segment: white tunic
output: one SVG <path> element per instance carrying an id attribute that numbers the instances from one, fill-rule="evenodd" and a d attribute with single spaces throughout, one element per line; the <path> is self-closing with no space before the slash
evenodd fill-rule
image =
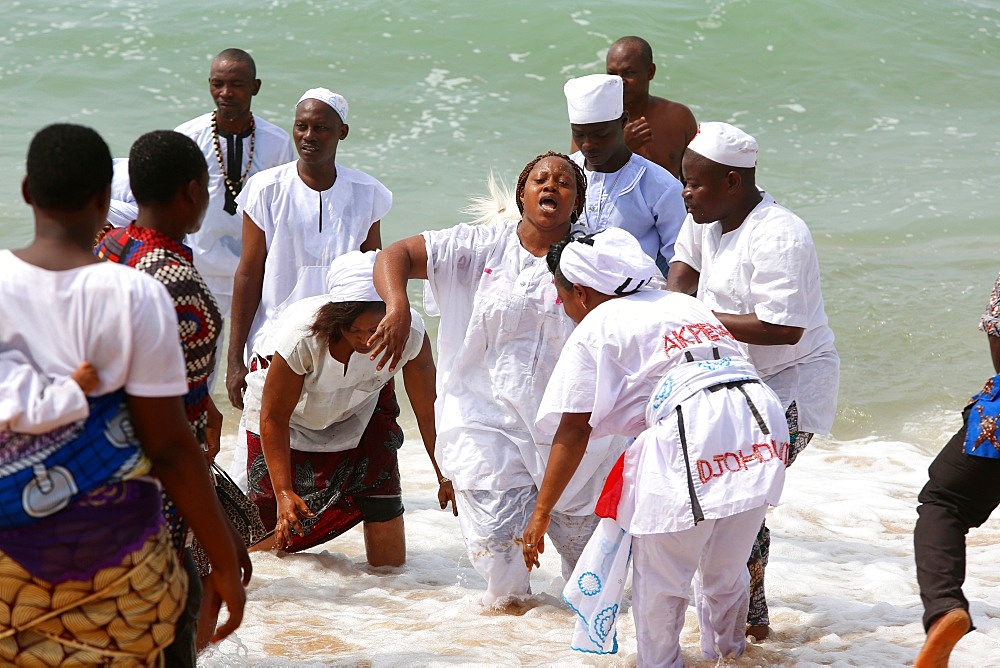
<path id="1" fill-rule="evenodd" d="M 722 234 L 720 222 L 699 225 L 688 216 L 676 243 L 674 260 L 683 262 L 700 272 L 697 296 L 713 311 L 735 314 L 755 314 L 761 320 L 770 323 L 804 328 L 803 336 L 796 345 L 747 345 L 748 351 L 763 380 L 777 393 L 786 407 L 794 400 L 797 404 L 799 430 L 811 433 L 829 433 L 835 415 L 839 378 L 839 357 L 834 346 L 834 335 L 827 323 L 820 283 L 820 267 L 811 234 L 803 221 L 762 191 L 763 199 L 736 230 Z"/>
<path id="2" fill-rule="evenodd" d="M 373 225 L 389 211 L 392 201 L 391 191 L 368 174 L 336 164 L 337 177 L 331 189 L 320 192 L 309 188 L 297 174 L 296 161 L 258 173 L 250 178 L 237 200 L 239 206 L 264 233 L 267 250 L 261 300 L 251 325 L 245 351 L 247 359 L 258 341 L 287 305 L 304 298 L 326 293 L 326 275 L 332 260 L 350 251 L 360 249 Z"/>
<path id="3" fill-rule="evenodd" d="M 653 290 L 611 300 L 593 309 L 570 336 L 555 368 L 538 412 L 539 427 L 557 424 L 563 413 L 589 413 L 594 436 L 618 434 L 638 437 L 625 454 L 624 488 L 618 517 L 623 529 L 634 535 L 677 531 L 694 526 L 691 497 L 688 486 L 688 467 L 682 455 L 674 407 L 682 404 L 694 487 L 706 519 L 718 519 L 768 502 L 777 503 L 784 478 L 783 457 L 787 457 L 788 435 L 783 409 L 775 394 L 759 383 L 744 385 L 776 443 L 754 448 L 765 440 L 742 394 L 733 389 L 712 393 L 707 388 L 726 382 L 758 378 L 740 345 L 701 302 L 683 294 Z M 717 469 L 720 459 L 725 466 L 730 455 L 743 461 L 723 471 Z"/>
<path id="4" fill-rule="evenodd" d="M 212 130 L 212 113 L 208 113 L 179 125 L 175 130 L 193 139 L 205 156 L 208 170 L 209 204 L 200 231 L 186 237 L 185 243 L 192 248 L 195 266 L 220 304 L 229 304 L 233 289 L 233 279 L 242 251 L 242 216 L 239 211 L 232 216 L 224 210 L 227 185 L 216 154 L 215 139 Z M 289 136 L 283 129 L 254 114 L 255 131 L 253 154 L 248 177 L 266 169 L 287 163 L 295 158 Z M 240 175 L 246 171 L 246 161 L 250 155 L 250 135 L 242 139 L 243 163 L 240 167 Z M 228 140 L 223 134 L 219 142 L 222 155 L 227 156 Z"/>
<path id="5" fill-rule="evenodd" d="M 515 487 L 541 484 L 554 428 L 537 429 L 534 424 L 535 414 L 558 354 L 575 324 L 564 313 L 544 257 L 536 257 L 523 248 L 517 235 L 518 220 L 486 225 L 460 225 L 446 230 L 425 232 L 428 283 L 442 316 L 438 332 L 437 462 L 459 489 L 505 490 Z M 604 481 L 600 473 L 610 468 L 613 445 L 609 439 L 593 446 L 556 509 L 570 514 L 589 514 Z"/>
<path id="6" fill-rule="evenodd" d="M 122 388 L 130 395 L 141 397 L 180 397 L 187 393 L 186 371 L 179 338 L 174 305 L 165 287 L 151 276 L 122 265 L 103 262 L 63 271 L 49 271 L 22 261 L 7 250 L 1 250 L 0 258 L 0 350 L 18 350 L 41 373 L 51 377 L 70 376 L 84 360 L 91 362 L 99 374 L 99 384 L 90 395 L 100 396 Z"/>
<path id="7" fill-rule="evenodd" d="M 585 211 L 578 221 L 592 231 L 613 227 L 624 229 L 636 237 L 645 253 L 656 261 L 658 252 L 668 262 L 674 254 L 674 243 L 686 215 L 679 181 L 665 169 L 641 156 L 633 153 L 630 159 L 619 171 L 612 173 L 593 172 L 584 168 L 585 158 L 579 150 L 570 157 L 583 169 L 587 180 L 587 194 Z"/>
<path id="8" fill-rule="evenodd" d="M 321 307 L 331 301 L 327 295 L 322 295 L 302 300 L 288 307 L 281 315 L 270 332 L 266 346 L 285 360 L 293 372 L 304 377 L 301 395 L 290 419 L 291 445 L 294 450 L 317 452 L 336 452 L 356 448 L 375 409 L 380 391 L 392 376 L 386 365 L 380 372 L 367 354 L 353 353 L 346 366 L 331 356 L 327 342 L 310 335 L 309 331 Z M 260 406 L 267 369 L 260 369 L 247 375 L 247 390 L 244 397 L 246 428 L 255 433 L 260 434 Z M 411 311 L 411 329 L 398 370 L 420 352 L 425 333 L 423 320 L 415 311 Z"/>

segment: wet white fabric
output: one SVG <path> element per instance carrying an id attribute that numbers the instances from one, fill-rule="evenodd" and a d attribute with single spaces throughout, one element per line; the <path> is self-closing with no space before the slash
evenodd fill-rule
<path id="1" fill-rule="evenodd" d="M 290 419 L 290 439 L 292 449 L 303 451 L 334 452 L 356 448 L 375 409 L 381 388 L 393 377 L 387 366 L 380 370 L 376 369 L 377 360 L 371 360 L 367 354 L 353 353 L 346 366 L 331 356 L 327 340 L 310 335 L 309 330 L 320 308 L 332 301 L 328 296 L 322 295 L 297 302 L 284 311 L 271 330 L 268 339 L 271 351 L 260 351 L 264 355 L 277 354 L 283 358 L 293 372 L 304 377 L 301 394 Z M 244 421 L 246 428 L 260 435 L 260 413 L 264 384 L 269 369 L 259 369 L 247 375 L 247 388 L 244 398 Z M 397 371 L 420 352 L 424 338 L 424 323 L 417 311 L 411 311 L 411 328 Z"/>
<path id="2" fill-rule="evenodd" d="M 40 434 L 85 418 L 89 415 L 89 406 L 86 396 L 80 386 L 68 376 L 49 378 L 35 369 L 23 352 L 16 350 L 2 350 L 0 354 L 0 378 L 4 379 L 0 385 L 0 432 L 7 431 L 30 434 Z"/>
<path id="3" fill-rule="evenodd" d="M 559 262 L 559 269 L 571 283 L 584 285 L 606 295 L 616 295 L 627 294 L 645 289 L 649 290 L 661 287 L 662 276 L 653 259 L 644 253 L 636 238 L 624 230 L 616 228 L 607 228 L 584 238 L 567 244 L 562 251 Z"/>
<path id="4" fill-rule="evenodd" d="M 320 192 L 309 188 L 297 174 L 296 161 L 253 175 L 237 199 L 238 207 L 264 232 L 267 251 L 260 303 L 251 325 L 244 353 L 245 363 L 270 326 L 288 305 L 301 299 L 327 293 L 326 278 L 330 264 L 336 257 L 360 248 L 367 238 L 373 224 L 381 219 L 391 208 L 392 194 L 379 181 L 364 173 L 336 164 L 337 177 L 331 189 Z"/>
<path id="5" fill-rule="evenodd" d="M 460 525 L 470 561 L 477 572 L 486 580 L 487 586 L 481 601 L 485 607 L 498 607 L 530 594 L 529 572 L 524 562 L 522 546 L 522 535 L 537 498 L 537 488 L 533 485 L 500 491 L 488 490 L 456 490 Z M 564 578 L 568 579 L 598 522 L 596 515 L 572 516 L 553 511 L 547 535 L 547 554 L 554 547 L 561 560 L 561 571 Z"/>
<path id="6" fill-rule="evenodd" d="M 376 291 L 373 282 L 373 269 L 377 251 L 360 252 L 360 250 L 350 252 L 335 259 L 331 262 L 327 275 L 327 289 L 329 300 L 337 302 L 379 302 L 383 301 Z"/>
<path id="7" fill-rule="evenodd" d="M 699 125 L 697 133 L 688 145 L 688 149 L 722 165 L 743 168 L 755 167 L 758 153 L 758 144 L 752 136 L 742 130 L 725 122 L 704 122 Z"/>
<path id="8" fill-rule="evenodd" d="M 812 237 L 805 223 L 795 214 L 776 203 L 770 195 L 762 193 L 763 199 L 736 230 L 723 234 L 719 222 L 699 225 L 688 216 L 677 241 L 674 260 L 683 262 L 700 273 L 697 296 L 713 311 L 737 314 L 755 313 L 760 320 L 770 323 L 805 328 L 802 337 L 795 345 L 746 345 L 750 357 L 763 379 L 777 394 L 786 408 L 795 400 L 798 409 L 800 430 L 811 433 L 828 434 L 835 416 L 839 381 L 839 359 L 824 308 L 819 263 Z"/>
<path id="9" fill-rule="evenodd" d="M 569 157 L 584 170 L 587 186 L 585 210 L 579 221 L 590 232 L 610 227 L 624 229 L 637 238 L 645 253 L 655 260 L 659 252 L 668 262 L 674 253 L 674 243 L 686 215 L 686 211 L 681 194 L 682 187 L 679 181 L 664 168 L 635 153 L 618 172 L 606 173 L 587 170 L 582 152 L 577 151 Z"/>
<path id="10" fill-rule="evenodd" d="M 618 120 L 623 115 L 623 81 L 620 76 L 604 74 L 592 74 L 568 80 L 564 85 L 564 94 L 567 100 L 568 117 L 571 124 L 588 124 Z"/>
<path id="11" fill-rule="evenodd" d="M 192 248 L 195 265 L 218 302 L 224 317 L 229 317 L 234 277 L 242 250 L 242 233 L 243 217 L 241 212 L 231 215 L 224 210 L 227 186 L 223 172 L 216 155 L 215 136 L 212 130 L 212 113 L 208 113 L 181 124 L 175 130 L 192 138 L 205 156 L 208 173 L 209 202 L 200 231 L 185 237 L 185 243 Z M 254 114 L 255 134 L 253 141 L 253 155 L 248 177 L 266 169 L 290 162 L 295 158 L 288 132 Z M 251 136 L 242 137 L 242 155 L 245 161 L 250 158 Z M 228 138 L 223 135 L 218 138 L 223 157 L 228 154 Z M 241 167 L 241 175 L 246 168 L 245 162 Z"/>
<path id="12" fill-rule="evenodd" d="M 345 98 L 341 95 L 326 88 L 319 87 L 307 90 L 300 98 L 296 104 L 297 105 L 308 99 L 314 99 L 323 102 L 329 106 L 337 113 L 340 118 L 342 123 L 347 123 L 348 115 L 348 104 Z"/>
<path id="13" fill-rule="evenodd" d="M 727 656 L 739 657 L 746 649 L 745 626 L 749 600 L 749 576 L 745 561 L 768 508 L 764 505 L 729 517 L 704 521 L 685 531 L 633 537 L 632 545 L 634 566 L 632 586 L 632 607 L 636 628 L 638 665 L 682 667 L 679 638 L 684 622 L 692 580 L 695 580 L 695 603 L 700 627 L 702 655 L 707 659 L 717 660 Z"/>
<path id="14" fill-rule="evenodd" d="M 516 232 L 518 220 L 505 220 L 491 225 L 460 225 L 444 230 L 423 232 L 428 256 L 427 283 L 441 312 L 436 349 L 449 352 L 438 357 L 436 414 L 438 433 L 435 456 L 443 472 L 454 481 L 456 489 L 505 489 L 541 483 L 555 425 L 539 431 L 533 424 L 546 381 L 574 324 L 564 312 L 544 257 L 536 257 L 522 247 Z M 560 512 L 585 514 L 592 512 L 606 475 L 622 445 L 608 440 L 594 443 L 555 509 Z"/>
<path id="15" fill-rule="evenodd" d="M 113 175 L 111 187 L 111 198 L 107 221 L 115 227 L 126 227 L 138 217 L 138 207 L 133 194 L 131 192 L 127 158 L 115 158 L 113 162 Z"/>

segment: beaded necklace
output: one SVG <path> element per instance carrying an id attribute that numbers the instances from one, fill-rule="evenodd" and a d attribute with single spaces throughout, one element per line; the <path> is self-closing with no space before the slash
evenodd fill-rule
<path id="1" fill-rule="evenodd" d="M 246 167 L 240 179 L 238 186 L 234 185 L 228 174 L 221 150 L 221 143 L 217 126 L 217 111 L 213 111 L 212 116 L 212 128 L 214 143 L 214 151 L 227 188 L 234 199 L 239 193 L 243 185 L 247 178 L 252 165 L 255 143 L 255 121 L 251 114 L 250 129 L 250 146 L 248 159 Z"/>

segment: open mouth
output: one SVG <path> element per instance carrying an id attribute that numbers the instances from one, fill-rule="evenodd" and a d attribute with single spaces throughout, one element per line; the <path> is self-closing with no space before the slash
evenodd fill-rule
<path id="1" fill-rule="evenodd" d="M 558 202 L 553 198 L 549 196 L 544 196 L 539 199 L 539 208 L 544 211 L 555 211 L 558 207 Z"/>

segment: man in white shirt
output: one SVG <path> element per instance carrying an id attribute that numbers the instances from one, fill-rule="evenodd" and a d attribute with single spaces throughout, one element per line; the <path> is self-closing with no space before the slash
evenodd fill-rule
<path id="1" fill-rule="evenodd" d="M 314 88 L 305 92 L 296 105 L 293 137 L 299 160 L 253 175 L 237 201 L 243 216 L 244 249 L 235 275 L 233 309 L 228 356 L 227 387 L 232 404 L 242 410 L 247 366 L 255 347 L 286 306 L 297 300 L 326 293 L 325 277 L 332 260 L 352 250 L 368 251 L 381 248 L 380 219 L 391 209 L 392 193 L 374 177 L 336 163 L 337 146 L 348 134 L 348 104 L 344 97 L 325 88 Z"/>
<path id="2" fill-rule="evenodd" d="M 573 153 L 570 158 L 584 169 L 587 184 L 586 205 L 579 222 L 592 231 L 613 227 L 624 229 L 638 239 L 644 252 L 658 263 L 662 273 L 666 274 L 667 264 L 673 256 L 675 239 L 684 219 L 685 214 L 680 182 L 663 167 L 633 152 L 625 142 L 624 129 L 629 119 L 624 109 L 622 77 L 603 74 L 595 74 L 569 80 L 564 87 L 572 133 Z"/>
<path id="3" fill-rule="evenodd" d="M 815 433 L 829 433 L 834 419 L 839 381 L 839 359 L 824 309 L 817 253 L 807 226 L 799 217 L 779 205 L 754 183 L 758 147 L 755 138 L 727 123 L 702 123 L 683 158 L 684 198 L 689 214 L 678 237 L 668 280 L 668 288 L 699 297 L 746 348 L 763 381 L 778 395 L 786 409 L 792 444 L 788 459 L 789 466 Z M 767 637 L 769 624 L 763 586 L 770 534 L 763 525 L 751 559 L 751 601 L 748 633 L 759 639 Z"/>
<path id="4" fill-rule="evenodd" d="M 220 52 L 212 62 L 209 79 L 209 90 L 216 105 L 216 109 L 177 126 L 177 131 L 193 139 L 205 155 L 208 169 L 210 202 L 201 229 L 185 239 L 194 253 L 194 264 L 218 302 L 224 317 L 229 317 L 233 292 L 233 278 L 241 255 L 242 217 L 238 214 L 235 199 L 250 176 L 265 169 L 289 162 L 294 158 L 287 132 L 250 112 L 252 99 L 260 90 L 261 80 L 257 78 L 254 59 L 244 50 L 232 48 Z"/>

